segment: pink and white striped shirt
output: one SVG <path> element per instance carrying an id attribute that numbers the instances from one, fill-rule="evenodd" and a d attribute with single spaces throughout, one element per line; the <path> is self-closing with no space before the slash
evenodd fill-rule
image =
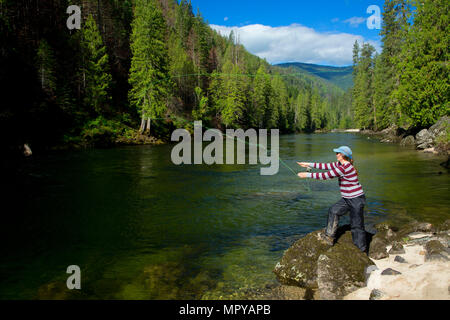
<path id="1" fill-rule="evenodd" d="M 323 170 L 331 170 L 323 173 L 309 173 L 308 178 L 320 180 L 329 180 L 338 177 L 339 181 L 340 190 L 343 198 L 350 199 L 356 198 L 360 196 L 365 195 L 363 189 L 358 179 L 358 175 L 355 168 L 351 163 L 347 162 L 343 164 L 338 162 L 334 163 L 311 163 L 308 165 L 312 168 Z"/>

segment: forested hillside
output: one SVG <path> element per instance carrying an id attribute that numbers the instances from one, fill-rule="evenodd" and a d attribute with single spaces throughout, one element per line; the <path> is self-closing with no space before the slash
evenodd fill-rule
<path id="1" fill-rule="evenodd" d="M 386 0 L 384 4 L 382 37 L 383 45 L 383 51 L 378 55 L 372 45 L 355 43 L 354 50 L 354 74 L 353 107 L 356 124 L 361 127 L 379 130 L 395 125 L 405 129 L 428 127 L 433 124 L 442 116 L 450 114 L 449 98 L 450 94 L 449 85 L 449 67 L 450 29 L 449 16 L 450 2 L 445 0 Z"/>
<path id="2" fill-rule="evenodd" d="M 128 143 L 134 141 L 141 133 L 167 139 L 172 129 L 178 127 L 190 127 L 193 120 L 203 120 L 206 126 L 220 128 L 280 128 L 281 132 L 312 131 L 325 128 L 348 127 L 352 126 L 351 95 L 328 85 L 320 79 L 301 75 L 291 70 L 272 66 L 265 61 L 248 53 L 232 34 L 225 38 L 209 28 L 200 12 L 194 13 L 190 2 L 171 0 L 94 0 L 62 1 L 0 0 L 1 71 L 2 105 L 0 116 L 1 138 L 5 145 L 16 146 L 29 143 L 37 147 L 61 145 L 110 145 L 120 141 Z M 65 10 L 72 4 L 80 5 L 83 19 L 80 30 L 69 30 L 65 24 L 69 16 Z"/>
<path id="3" fill-rule="evenodd" d="M 311 74 L 326 80 L 344 90 L 347 90 L 353 87 L 353 77 L 352 79 L 353 68 L 352 66 L 342 67 L 323 66 L 319 65 L 310 64 L 304 63 L 294 62 L 292 63 L 285 63 L 277 65 L 283 67 L 293 67 L 304 72 Z"/>

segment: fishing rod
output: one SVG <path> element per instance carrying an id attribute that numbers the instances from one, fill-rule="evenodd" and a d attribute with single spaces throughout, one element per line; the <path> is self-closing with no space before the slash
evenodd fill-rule
<path id="1" fill-rule="evenodd" d="M 261 148 L 271 153 L 272 153 L 272 151 L 268 149 L 263 145 L 259 144 L 254 144 L 235 136 L 230 136 L 225 133 L 221 133 L 231 139 L 235 139 L 236 138 L 237 140 L 242 142 L 247 145 L 251 146 L 255 146 Z M 174 116 L 168 116 L 170 117 L 158 118 L 151 118 L 151 120 L 170 120 L 174 119 L 183 121 L 187 124 L 194 124 L 195 126 L 195 122 L 189 121 L 183 118 L 181 118 Z M 278 153 L 277 152 L 277 157 L 280 163 L 298 178 L 298 173 L 293 169 L 280 157 Z M 311 187 L 310 189 L 309 183 L 306 183 L 306 187 L 308 190 L 308 192 L 311 192 Z M 210 128 L 206 126 L 204 126 L 206 129 L 211 130 L 217 130 L 219 129 Z M 307 168 L 307 172 L 311 172 L 311 168 Z"/>

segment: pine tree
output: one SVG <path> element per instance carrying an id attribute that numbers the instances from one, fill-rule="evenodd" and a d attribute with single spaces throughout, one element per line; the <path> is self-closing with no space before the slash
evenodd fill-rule
<path id="1" fill-rule="evenodd" d="M 42 39 L 40 42 L 39 47 L 37 51 L 37 65 L 39 76 L 39 80 L 42 89 L 52 94 L 54 94 L 56 90 L 56 81 L 55 68 L 56 62 L 53 50 L 45 39 Z"/>
<path id="2" fill-rule="evenodd" d="M 238 65 L 234 65 L 229 61 L 227 61 L 224 66 L 222 71 L 224 75 L 223 76 L 224 81 L 222 86 L 223 92 L 221 115 L 223 123 L 228 127 L 236 127 L 243 119 L 246 102 L 245 95 L 245 83 L 243 80 L 241 71 Z"/>
<path id="3" fill-rule="evenodd" d="M 288 99 L 288 95 L 285 83 L 284 82 L 280 75 L 275 75 L 272 80 L 273 98 L 272 96 L 273 109 L 273 113 L 272 120 L 275 124 L 275 127 L 279 129 L 283 132 L 287 131 L 288 126 L 287 119 Z"/>
<path id="4" fill-rule="evenodd" d="M 307 127 L 306 122 L 307 124 L 307 116 L 306 109 L 308 96 L 306 91 L 301 91 L 297 96 L 295 104 L 296 110 L 295 121 L 296 127 L 296 131 L 302 132 L 306 131 Z"/>
<path id="5" fill-rule="evenodd" d="M 208 27 L 205 23 L 199 11 L 195 17 L 194 24 L 194 28 L 196 36 L 195 55 L 196 59 L 195 60 L 197 69 L 198 79 L 197 85 L 204 89 L 206 89 L 208 85 L 208 77 L 204 76 L 209 72 L 209 56 L 210 48 Z"/>
<path id="6" fill-rule="evenodd" d="M 265 112 L 270 106 L 270 91 L 271 87 L 270 82 L 270 78 L 266 71 L 264 66 L 260 66 L 254 79 L 253 84 L 252 97 L 251 101 L 252 105 L 251 112 L 251 119 L 250 126 L 256 128 L 264 128 L 264 118 Z"/>
<path id="7" fill-rule="evenodd" d="M 178 35 L 182 42 L 183 48 L 187 49 L 188 43 L 189 35 L 192 29 L 194 23 L 193 19 L 192 6 L 190 1 L 185 0 L 181 0 L 177 8 L 176 16 L 176 20 L 175 24 Z"/>
<path id="8" fill-rule="evenodd" d="M 317 88 L 315 87 L 312 92 L 311 101 L 311 126 L 310 130 L 313 131 L 320 129 L 321 129 L 321 121 L 322 105 L 320 96 Z"/>
<path id="9" fill-rule="evenodd" d="M 170 75 L 175 85 L 173 94 L 180 99 L 183 105 L 188 109 L 196 103 L 194 95 L 194 91 L 196 86 L 196 81 L 194 64 L 186 52 L 183 48 L 181 40 L 177 35 L 173 34 L 170 36 L 168 52 L 169 50 L 170 67 Z"/>
<path id="10" fill-rule="evenodd" d="M 208 99 L 204 94 L 201 88 L 196 86 L 195 91 L 196 97 L 198 102 L 192 113 L 193 118 L 196 120 L 205 120 L 210 121 L 209 117 L 207 117 L 208 113 Z"/>
<path id="11" fill-rule="evenodd" d="M 383 117 L 380 122 L 381 127 L 385 128 L 391 124 L 395 124 L 399 122 L 401 115 L 401 110 L 399 107 L 399 102 L 393 94 L 400 84 L 400 78 L 402 71 L 399 67 L 399 64 L 402 59 L 401 51 L 401 47 L 404 42 L 407 35 L 409 14 L 409 7 L 406 0 L 386 0 L 384 5 L 383 16 L 383 26 L 380 33 L 382 37 L 383 47 L 383 51 L 379 59 L 376 64 L 376 80 L 377 84 L 375 90 L 376 94 L 375 107 Z"/>
<path id="12" fill-rule="evenodd" d="M 168 51 L 166 43 L 166 25 L 160 9 L 154 4 L 153 0 L 135 0 L 134 17 L 132 24 L 131 47 L 133 58 L 132 56 L 129 81 L 131 88 L 129 95 L 131 104 L 141 113 L 141 133 L 146 129 L 150 131 L 151 118 L 155 118 L 162 117 L 167 109 L 167 101 L 170 94 L 170 87 Z"/>
<path id="13" fill-rule="evenodd" d="M 84 83 L 84 96 L 85 106 L 92 107 L 96 114 L 102 115 L 107 109 L 111 101 L 110 91 L 112 79 L 109 69 L 108 55 L 96 23 L 91 14 L 82 29 L 82 40 L 81 44 L 83 55 L 83 59 L 84 63 L 83 67 Z"/>
<path id="14" fill-rule="evenodd" d="M 209 109 L 213 116 L 217 123 L 218 121 L 219 123 L 221 110 L 224 108 L 223 83 L 223 78 L 218 72 L 214 72 L 211 76 L 211 80 L 210 85 L 208 91 L 208 95 Z"/>
<path id="15" fill-rule="evenodd" d="M 355 62 L 357 62 L 355 66 L 354 87 L 353 93 L 354 97 L 353 102 L 353 108 L 355 116 L 355 120 L 357 125 L 363 128 L 368 128 L 373 126 L 373 118 L 370 116 L 373 115 L 373 73 L 374 65 L 372 56 L 375 51 L 374 47 L 366 42 L 362 47 L 358 58 L 354 55 Z M 355 54 L 358 47 L 355 44 Z"/>
<path id="16" fill-rule="evenodd" d="M 374 69 L 373 90 L 373 105 L 374 129 L 375 131 L 380 128 L 384 128 L 388 127 L 391 123 L 395 123 L 394 117 L 388 112 L 389 108 L 390 94 L 390 87 L 388 84 L 390 79 L 387 78 L 388 70 L 387 72 L 387 67 L 383 58 L 383 55 L 376 55 L 374 59 L 374 63 L 375 65 Z"/>
<path id="17" fill-rule="evenodd" d="M 450 57 L 449 50 L 450 45 L 449 2 L 444 0 L 423 0 L 414 2 L 416 9 L 414 23 L 409 30 L 406 40 L 403 44 L 401 53 L 402 59 L 399 63 L 399 67 L 402 71 L 399 88 L 394 94 L 398 100 L 402 111 L 411 117 L 415 126 L 428 126 L 432 124 L 443 115 L 450 114 L 450 107 L 448 100 L 450 96 L 448 62 Z"/>

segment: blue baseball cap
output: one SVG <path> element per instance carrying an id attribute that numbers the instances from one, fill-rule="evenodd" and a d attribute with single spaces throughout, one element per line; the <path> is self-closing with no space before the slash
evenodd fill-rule
<path id="1" fill-rule="evenodd" d="M 345 146 L 342 146 L 337 149 L 332 150 L 336 153 L 340 153 L 346 156 L 350 159 L 352 159 L 352 151 L 349 147 Z"/>

